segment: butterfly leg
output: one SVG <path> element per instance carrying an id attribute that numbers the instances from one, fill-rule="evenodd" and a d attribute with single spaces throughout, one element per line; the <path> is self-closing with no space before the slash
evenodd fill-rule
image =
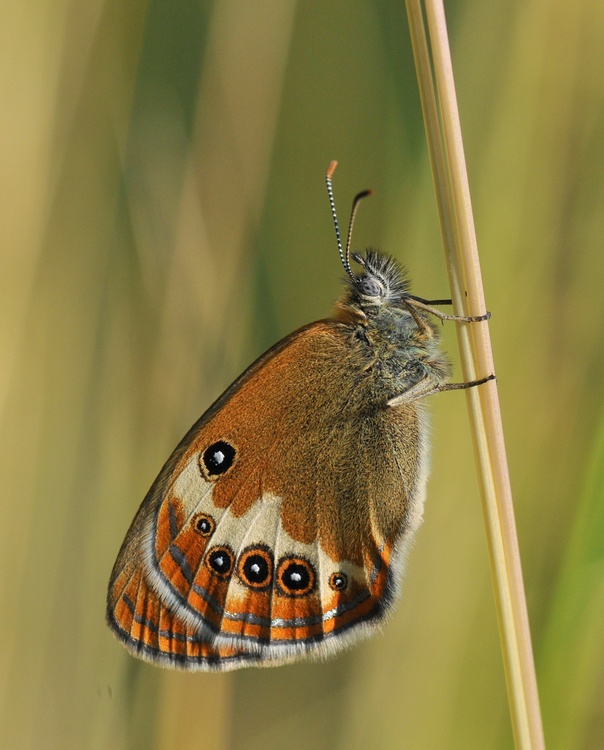
<path id="1" fill-rule="evenodd" d="M 466 389 L 475 387 L 497 378 L 494 374 L 491 374 L 483 378 L 467 382 L 455 383 L 449 383 L 432 385 L 428 378 L 421 381 L 404 393 L 389 400 L 386 404 L 390 407 L 395 407 L 399 405 L 423 399 L 428 396 L 444 391 Z"/>
<path id="2" fill-rule="evenodd" d="M 405 301 L 408 305 L 416 307 L 425 311 L 433 315 L 443 321 L 468 322 L 482 322 L 490 319 L 491 313 L 487 311 L 485 314 L 477 316 L 471 316 L 449 315 L 438 310 L 419 298 L 413 297 L 408 295 L 405 299 Z M 442 304 L 449 301 L 442 300 L 434 302 Z"/>

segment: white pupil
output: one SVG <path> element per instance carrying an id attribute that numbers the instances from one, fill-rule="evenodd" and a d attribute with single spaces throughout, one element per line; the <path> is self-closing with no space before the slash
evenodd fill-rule
<path id="1" fill-rule="evenodd" d="M 218 566 L 222 566 L 224 563 L 224 559 L 221 555 L 220 557 L 215 558 L 216 563 Z"/>
<path id="2" fill-rule="evenodd" d="M 253 573 L 257 573 L 256 574 L 260 572 L 260 568 L 258 564 L 252 564 L 251 569 Z"/>
<path id="3" fill-rule="evenodd" d="M 216 451 L 214 454 L 214 460 L 217 464 L 221 464 L 224 461 L 225 457 L 224 453 L 221 451 Z"/>
<path id="4" fill-rule="evenodd" d="M 301 581 L 301 577 L 300 573 L 296 572 L 292 572 L 291 575 L 291 579 L 296 582 L 297 582 Z"/>

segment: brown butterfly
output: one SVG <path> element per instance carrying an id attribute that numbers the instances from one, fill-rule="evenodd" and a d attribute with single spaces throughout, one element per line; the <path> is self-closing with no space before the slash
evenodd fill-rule
<path id="1" fill-rule="evenodd" d="M 109 584 L 107 616 L 110 627 L 133 655 L 164 666 L 194 670 L 227 670 L 249 665 L 274 666 L 307 656 L 324 657 L 375 631 L 397 596 L 404 558 L 422 518 L 428 469 L 427 424 L 420 401 L 432 393 L 482 384 L 494 376 L 467 383 L 447 384 L 451 368 L 439 348 L 439 328 L 432 318 L 471 322 L 486 320 L 489 314 L 474 318 L 445 315 L 411 294 L 404 272 L 392 258 L 372 251 L 350 256 L 350 237 L 356 206 L 367 191 L 355 197 L 345 253 L 340 241 L 331 185 L 335 162 L 331 162 L 326 177 L 341 259 L 348 278 L 333 317 L 307 325 L 283 339 L 251 365 L 189 430 L 159 474 L 136 515 L 117 558 Z M 350 257 L 360 265 L 360 274 L 352 273 Z"/>

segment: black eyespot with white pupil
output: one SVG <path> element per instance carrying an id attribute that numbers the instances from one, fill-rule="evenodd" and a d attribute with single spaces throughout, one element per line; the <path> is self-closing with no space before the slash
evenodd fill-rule
<path id="1" fill-rule="evenodd" d="M 193 518 L 193 527 L 195 531 L 203 537 L 208 537 L 212 535 L 215 529 L 215 523 L 213 518 L 206 514 L 199 514 Z"/>
<path id="2" fill-rule="evenodd" d="M 209 477 L 222 475 L 230 469 L 233 464 L 235 458 L 236 452 L 234 447 L 225 441 L 218 441 L 207 447 L 201 456 L 202 469 Z"/>
<path id="3" fill-rule="evenodd" d="M 212 572 L 220 577 L 225 578 L 231 574 L 234 563 L 234 556 L 231 550 L 225 546 L 213 548 L 206 557 L 206 564 Z"/>
<path id="4" fill-rule="evenodd" d="M 281 592 L 287 596 L 304 596 L 310 593 L 314 590 L 316 582 L 316 575 L 313 567 L 310 562 L 303 558 L 299 557 L 284 558 L 280 561 L 277 573 L 277 584 Z"/>
<path id="5" fill-rule="evenodd" d="M 263 590 L 268 588 L 272 584 L 273 572 L 273 559 L 268 547 L 259 545 L 250 547 L 243 551 L 239 558 L 237 566 L 237 574 L 242 583 L 251 588 L 257 590 Z"/>
<path id="6" fill-rule="evenodd" d="M 336 591 L 341 591 L 347 588 L 348 582 L 348 578 L 346 574 L 341 572 L 336 572 L 331 575 L 329 579 L 329 587 Z"/>

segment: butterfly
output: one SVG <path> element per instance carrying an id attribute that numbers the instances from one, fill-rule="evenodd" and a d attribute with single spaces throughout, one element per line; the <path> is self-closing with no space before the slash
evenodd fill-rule
<path id="1" fill-rule="evenodd" d="M 378 252 L 350 253 L 351 231 L 357 205 L 369 190 L 355 196 L 345 252 L 340 239 L 331 181 L 336 162 L 330 163 L 326 179 L 341 260 L 346 273 L 345 288 L 332 317 L 302 327 L 269 349 L 226 390 L 192 427 L 169 458 L 145 498 L 127 534 L 111 574 L 107 606 L 107 623 L 132 655 L 163 666 L 191 670 L 228 670 L 250 665 L 274 666 L 305 657 L 325 657 L 372 633 L 380 625 L 399 592 L 402 567 L 412 539 L 422 519 L 428 469 L 427 420 L 421 402 L 428 394 L 480 385 L 495 376 L 466 383 L 449 383 L 450 366 L 440 349 L 438 319 L 468 322 L 487 320 L 489 313 L 475 318 L 446 315 L 432 307 L 449 300 L 429 301 L 411 294 L 406 274 L 394 259 Z M 360 272 L 354 273 L 349 260 L 357 262 Z"/>

